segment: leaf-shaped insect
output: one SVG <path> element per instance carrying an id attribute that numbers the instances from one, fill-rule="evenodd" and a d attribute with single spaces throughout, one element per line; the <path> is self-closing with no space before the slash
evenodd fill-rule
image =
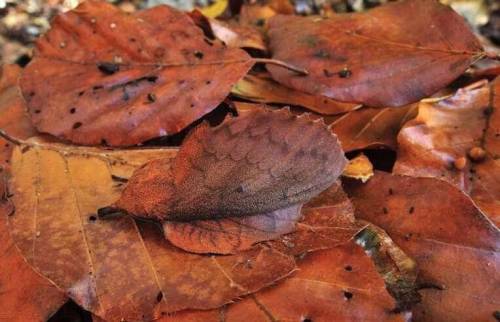
<path id="1" fill-rule="evenodd" d="M 306 115 L 296 116 L 285 110 L 271 111 L 263 109 L 257 109 L 242 116 L 224 121 L 221 125 L 211 129 L 206 123 L 196 128 L 184 142 L 172 166 L 167 161 L 159 159 L 146 164 L 135 172 L 119 199 L 112 207 L 100 209 L 101 214 L 111 211 L 125 211 L 131 215 L 164 221 L 165 237 L 176 245 L 189 251 L 198 252 L 229 253 L 249 247 L 257 241 L 273 239 L 285 233 L 293 231 L 295 223 L 300 217 L 301 205 L 333 184 L 342 172 L 346 162 L 343 152 L 337 139 L 322 121 L 314 121 Z"/>

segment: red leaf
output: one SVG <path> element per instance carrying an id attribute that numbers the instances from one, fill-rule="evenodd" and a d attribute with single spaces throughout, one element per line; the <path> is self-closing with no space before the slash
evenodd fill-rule
<path id="1" fill-rule="evenodd" d="M 462 18 L 450 9 L 434 0 L 407 0 L 386 5 L 367 12 L 345 15 L 336 15 L 328 19 L 279 15 L 271 19 L 269 33 L 271 50 L 274 58 L 305 68 L 309 71 L 308 77 L 300 77 L 282 69 L 271 66 L 267 67 L 275 79 L 287 86 L 314 94 L 319 94 L 342 101 L 357 102 L 372 106 L 399 106 L 414 102 L 437 91 L 459 76 L 476 59 L 482 55 L 482 47 Z"/>
<path id="2" fill-rule="evenodd" d="M 82 144 L 133 145 L 152 138 L 178 132 L 213 109 L 226 97 L 234 83 L 244 76 L 252 64 L 250 57 L 241 49 L 224 47 L 219 43 L 213 43 L 205 39 L 202 32 L 187 15 L 166 6 L 161 6 L 132 15 L 125 14 L 112 5 L 99 1 L 91 0 L 83 3 L 76 9 L 55 18 L 50 31 L 38 41 L 33 61 L 26 68 L 21 83 L 33 122 L 39 131 L 46 132 Z"/>

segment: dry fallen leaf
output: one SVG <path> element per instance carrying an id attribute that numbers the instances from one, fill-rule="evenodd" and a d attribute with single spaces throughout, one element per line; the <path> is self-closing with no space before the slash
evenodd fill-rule
<path id="1" fill-rule="evenodd" d="M 0 67 L 0 129 L 6 131 L 19 138 L 24 139 L 33 136 L 35 132 L 28 117 L 25 113 L 25 104 L 17 85 L 17 81 L 20 74 L 21 68 L 16 65 L 5 65 Z M 0 167 L 8 170 L 12 145 L 0 137 Z"/>
<path id="2" fill-rule="evenodd" d="M 346 161 L 337 139 L 321 120 L 314 121 L 306 115 L 297 116 L 284 109 L 274 111 L 258 108 L 239 117 L 229 119 L 213 129 L 206 123 L 194 129 L 183 143 L 172 167 L 168 160 L 155 160 L 143 166 L 133 175 L 119 200 L 110 208 L 100 210 L 102 214 L 123 211 L 131 215 L 164 221 L 165 236 L 172 243 L 188 251 L 206 253 L 231 253 L 248 248 L 257 241 L 272 239 L 294 230 L 295 223 L 300 217 L 300 208 L 302 204 L 332 185 L 342 172 Z"/>
<path id="3" fill-rule="evenodd" d="M 417 178 L 394 175 L 378 172 L 365 184 L 354 181 L 349 181 L 346 188 L 356 208 L 356 217 L 370 221 L 385 230 L 402 250 L 417 262 L 422 298 L 422 303 L 413 309 L 415 321 L 491 321 L 494 313 L 500 306 L 500 280 L 498 276 L 500 261 L 500 232 L 476 207 L 470 199 L 458 189 L 446 182 L 432 178 Z"/>
<path id="4" fill-rule="evenodd" d="M 463 73 L 470 64 L 483 55 L 481 46 L 463 19 L 451 9 L 433 0 L 408 0 L 400 2 L 391 3 L 363 13 L 336 15 L 330 18 L 287 16 L 279 15 L 271 18 L 269 27 L 270 47 L 273 57 L 304 68 L 309 71 L 309 76 L 298 76 L 272 66 L 268 67 L 274 79 L 289 87 L 314 94 L 318 94 L 342 101 L 362 103 L 371 106 L 399 106 L 417 101 L 438 91 Z"/>
<path id="5" fill-rule="evenodd" d="M 397 146 L 396 138 L 402 126 L 416 115 L 417 106 L 413 104 L 397 108 L 384 108 L 380 109 L 366 108 L 350 112 L 333 121 L 331 124 L 332 131 L 337 135 L 345 152 L 362 149 L 385 147 L 395 150 Z"/>
<path id="6" fill-rule="evenodd" d="M 374 174 L 373 170 L 373 166 L 368 158 L 365 154 L 361 154 L 353 159 L 349 160 L 348 164 L 344 170 L 342 176 L 361 180 L 363 183 L 369 180 Z"/>
<path id="7" fill-rule="evenodd" d="M 227 322 L 250 321 L 351 321 L 404 321 L 403 315 L 391 312 L 395 306 L 394 300 L 389 296 L 382 279 L 375 269 L 374 265 L 358 246 L 353 243 L 349 243 L 329 250 L 312 253 L 299 262 L 299 271 L 292 277 L 275 287 L 258 292 L 251 297 L 228 307 L 225 316 Z"/>
<path id="8" fill-rule="evenodd" d="M 226 45 L 230 47 L 243 48 L 248 48 L 260 50 L 266 52 L 267 48 L 262 34 L 252 26 L 242 25 L 237 22 L 231 20 L 227 21 L 223 21 L 209 18 L 198 11 L 194 11 L 188 14 L 198 26 L 204 30 L 205 34 L 208 34 L 216 38 L 221 41 Z"/>
<path id="9" fill-rule="evenodd" d="M 500 164 L 498 158 L 500 154 L 500 147 L 498 137 L 500 130 L 500 117 L 498 111 L 500 104 L 493 101 L 493 91 L 500 92 L 500 79 L 492 85 L 494 89 L 485 81 L 478 82 L 456 92 L 452 97 L 429 103 L 423 102 L 419 104 L 417 117 L 405 124 L 398 136 L 398 158 L 394 168 L 394 173 L 422 177 L 436 177 L 450 182 L 468 194 L 493 221 L 500 225 Z"/>
<path id="10" fill-rule="evenodd" d="M 45 321 L 63 305 L 66 300 L 66 296 L 49 282 L 36 273 L 31 266 L 27 264 L 15 245 L 9 233 L 7 225 L 7 216 L 14 211 L 13 206 L 6 198 L 6 184 L 4 179 L 5 173 L 0 171 L 0 254 L 2 263 L 0 271 L 0 301 L 1 305 L 0 320 L 3 321 L 22 322 L 29 321 Z"/>
<path id="11" fill-rule="evenodd" d="M 253 63 L 250 57 L 242 50 L 235 48 L 225 48 L 220 43 L 208 41 L 187 15 L 166 6 L 160 6 L 128 16 L 112 5 L 101 1 L 90 0 L 83 3 L 76 9 L 55 18 L 50 31 L 38 41 L 33 60 L 23 74 L 21 85 L 33 121 L 37 129 L 80 144 L 132 145 L 156 137 L 176 133 L 216 107 L 226 96 L 234 83 L 244 76 Z"/>
<path id="12" fill-rule="evenodd" d="M 8 231 L 7 218 L 14 210 L 13 205 L 6 200 L 8 193 L 5 178 L 10 167 L 10 156 L 14 145 L 0 138 L 0 253 L 1 257 L 0 282 L 0 301 L 1 305 L 0 320 L 17 322 L 32 321 L 46 321 L 66 300 L 66 296 L 50 283 L 43 278 L 28 265 L 17 249 Z M 6 65 L 0 68 L 0 128 L 5 129 L 20 138 L 26 138 L 32 136 L 34 132 L 28 117 L 24 113 L 24 104 L 19 90 L 16 85 L 20 70 L 17 66 Z"/>
<path id="13" fill-rule="evenodd" d="M 333 247 L 351 239 L 363 227 L 355 223 L 349 201 L 337 193 L 338 187 L 327 191 L 310 207 L 305 207 L 303 223 L 296 232 L 273 242 L 272 247 L 257 245 L 249 250 L 230 256 L 199 255 L 187 253 L 168 243 L 157 225 L 150 223 L 136 223 L 130 216 L 110 220 L 98 220 L 96 210 L 118 199 L 125 179 L 139 166 L 152 159 L 174 157 L 176 149 L 110 150 L 69 146 L 35 140 L 16 148 L 13 156 L 11 189 L 16 210 L 15 214 L 9 218 L 12 236 L 27 261 L 39 272 L 64 291 L 82 307 L 105 319 L 149 320 L 160 317 L 163 312 L 173 312 L 189 308 L 200 309 L 216 308 L 246 294 L 252 293 L 290 274 L 295 268 L 294 256 L 308 251 Z"/>
<path id="14" fill-rule="evenodd" d="M 301 106 L 317 113 L 328 115 L 340 114 L 354 110 L 361 106 L 358 104 L 344 103 L 320 96 L 316 96 L 302 92 L 290 89 L 276 82 L 267 76 L 247 75 L 236 83 L 231 92 L 235 96 L 255 102 L 264 103 L 276 103 L 288 105 Z"/>

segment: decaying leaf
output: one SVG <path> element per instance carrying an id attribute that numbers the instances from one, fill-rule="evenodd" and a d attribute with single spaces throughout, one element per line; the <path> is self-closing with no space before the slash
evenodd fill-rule
<path id="1" fill-rule="evenodd" d="M 421 301 L 421 297 L 418 291 L 417 278 L 418 270 L 415 261 L 406 255 L 394 242 L 387 233 L 380 228 L 368 222 L 367 227 L 360 232 L 356 237 L 356 242 L 364 248 L 366 253 L 371 257 L 374 263 L 385 282 L 388 291 L 396 301 L 396 306 L 392 312 L 406 312 Z"/>
<path id="2" fill-rule="evenodd" d="M 394 173 L 414 176 L 429 177 L 435 177 L 448 181 L 469 194 L 487 215 L 498 224 L 500 223 L 500 164 L 498 158 L 500 154 L 500 147 L 498 137 L 500 130 L 500 117 L 498 111 L 500 104 L 493 102 L 493 90 L 485 80 L 459 90 L 451 97 L 431 103 L 420 102 L 418 109 L 418 116 L 414 119 L 405 124 L 398 137 L 398 159 L 394 167 Z M 492 86 L 496 86 L 496 91 L 500 92 L 500 81 L 496 81 Z"/>
<path id="3" fill-rule="evenodd" d="M 199 255 L 185 252 L 167 242 L 159 226 L 152 223 L 136 223 L 130 216 L 101 221 L 96 214 L 97 210 L 117 199 L 127 178 L 141 165 L 154 159 L 172 160 L 177 149 L 110 150 L 45 143 L 37 139 L 16 148 L 13 155 L 11 189 L 16 210 L 13 216 L 9 217 L 11 232 L 17 246 L 30 264 L 40 273 L 65 292 L 82 307 L 107 320 L 149 320 L 160 317 L 163 312 L 172 312 L 190 308 L 197 309 L 215 308 L 271 284 L 288 275 L 295 269 L 294 256 L 308 251 L 333 247 L 349 240 L 363 228 L 354 221 L 352 208 L 348 200 L 339 193 L 335 185 L 305 207 L 302 220 L 296 232 L 271 242 L 270 246 L 257 245 L 248 250 L 229 256 Z"/>
<path id="4" fill-rule="evenodd" d="M 366 219 L 385 230 L 402 250 L 417 262 L 422 299 L 422 303 L 413 310 L 415 321 L 490 321 L 500 306 L 500 280 L 498 276 L 500 261 L 500 231 L 476 207 L 469 197 L 447 182 L 432 178 L 418 178 L 399 176 L 379 172 L 364 184 L 352 180 L 345 186 L 355 206 L 357 218 Z"/>
<path id="5" fill-rule="evenodd" d="M 310 75 L 300 77 L 272 66 L 268 68 L 274 78 L 289 87 L 314 94 L 318 94 L 342 101 L 362 103 L 371 106 L 399 106 L 417 101 L 432 94 L 445 86 L 460 75 L 475 60 L 483 55 L 481 46 L 462 18 L 451 9 L 433 0 L 407 0 L 401 2 L 391 3 L 366 12 L 334 16 L 330 18 L 287 16 L 279 15 L 271 18 L 269 25 L 270 49 L 274 58 L 282 60 L 307 69 Z"/>
<path id="6" fill-rule="evenodd" d="M 49 282 L 36 273 L 31 266 L 27 264 L 15 245 L 9 233 L 7 225 L 7 216 L 14 211 L 13 206 L 6 198 L 7 194 L 5 176 L 5 172 L 0 172 L 0 254 L 2 263 L 0 271 L 0 301 L 1 305 L 0 320 L 5 321 L 21 322 L 30 321 L 46 321 L 66 300 L 66 296 Z"/>
<path id="7" fill-rule="evenodd" d="M 210 18 L 197 11 L 194 11 L 188 14 L 194 20 L 197 25 L 204 29 L 205 33 L 211 35 L 230 47 L 255 49 L 263 51 L 267 51 L 267 47 L 264 41 L 262 34 L 252 26 L 242 25 L 234 21 L 223 21 Z"/>
<path id="8" fill-rule="evenodd" d="M 21 68 L 15 65 L 0 66 L 0 129 L 6 131 L 19 138 L 24 139 L 33 136 L 35 132 L 28 117 L 25 113 L 25 104 L 17 85 L 17 81 L 20 74 Z M 12 145 L 0 137 L 0 167 L 8 171 Z"/>
<path id="9" fill-rule="evenodd" d="M 402 126 L 416 115 L 417 106 L 413 104 L 397 108 L 384 108 L 380 109 L 366 108 L 350 112 L 342 116 L 331 123 L 332 130 L 338 137 L 345 152 L 361 149 L 384 147 L 396 150 L 397 144 L 397 136 Z"/>
<path id="10" fill-rule="evenodd" d="M 305 115 L 297 116 L 285 109 L 272 111 L 261 108 L 249 112 L 239 117 L 227 120 L 215 128 L 210 128 L 207 123 L 196 128 L 183 143 L 171 169 L 169 160 L 156 160 L 141 167 L 130 180 L 121 197 L 112 207 L 110 211 L 123 210 L 132 215 L 165 221 L 166 238 L 176 245 L 189 251 L 200 252 L 225 253 L 247 248 L 254 242 L 275 237 L 293 230 L 294 224 L 300 217 L 300 205 L 332 185 L 341 173 L 346 163 L 344 155 L 336 138 L 321 120 L 314 121 Z"/>
<path id="11" fill-rule="evenodd" d="M 403 315 L 392 313 L 395 306 L 394 300 L 390 297 L 380 276 L 377 272 L 373 264 L 360 248 L 353 243 L 349 243 L 330 250 L 312 253 L 299 262 L 299 270 L 293 276 L 277 286 L 259 292 L 241 302 L 229 306 L 224 316 L 227 322 L 246 321 L 404 321 Z"/>
<path id="12" fill-rule="evenodd" d="M 115 7 L 102 1 L 90 0 L 84 2 L 74 10 L 56 17 L 49 32 L 38 41 L 33 60 L 23 74 L 21 85 L 33 121 L 37 129 L 80 144 L 133 145 L 152 138 L 178 132 L 188 125 L 213 109 L 225 98 L 234 84 L 246 73 L 253 63 L 245 52 L 237 48 L 227 48 L 218 43 L 205 39 L 203 33 L 187 15 L 166 6 L 160 6 L 131 15 L 125 14 Z"/>
<path id="13" fill-rule="evenodd" d="M 333 115 L 348 112 L 359 108 L 360 104 L 343 103 L 325 97 L 313 95 L 291 89 L 279 84 L 267 76 L 246 75 L 244 78 L 237 82 L 231 91 L 233 95 L 255 102 L 264 103 L 276 103 L 288 105 L 301 106 L 315 112 L 326 115 Z"/>
<path id="14" fill-rule="evenodd" d="M 373 166 L 368 158 L 365 154 L 361 154 L 353 159 L 349 160 L 348 164 L 344 170 L 342 176 L 361 180 L 363 183 L 369 180 L 374 174 L 373 170 Z"/>

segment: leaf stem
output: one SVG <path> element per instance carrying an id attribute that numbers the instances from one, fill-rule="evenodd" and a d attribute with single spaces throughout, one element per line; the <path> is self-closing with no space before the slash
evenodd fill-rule
<path id="1" fill-rule="evenodd" d="M 276 59 L 260 58 L 252 58 L 252 60 L 256 63 L 260 63 L 277 65 L 278 66 L 283 67 L 292 71 L 295 72 L 300 75 L 305 76 L 309 74 L 307 70 L 304 69 Z"/>
<path id="2" fill-rule="evenodd" d="M 16 145 L 23 145 L 26 143 L 23 141 L 13 137 L 6 132 L 2 129 L 0 129 L 0 137 Z"/>

